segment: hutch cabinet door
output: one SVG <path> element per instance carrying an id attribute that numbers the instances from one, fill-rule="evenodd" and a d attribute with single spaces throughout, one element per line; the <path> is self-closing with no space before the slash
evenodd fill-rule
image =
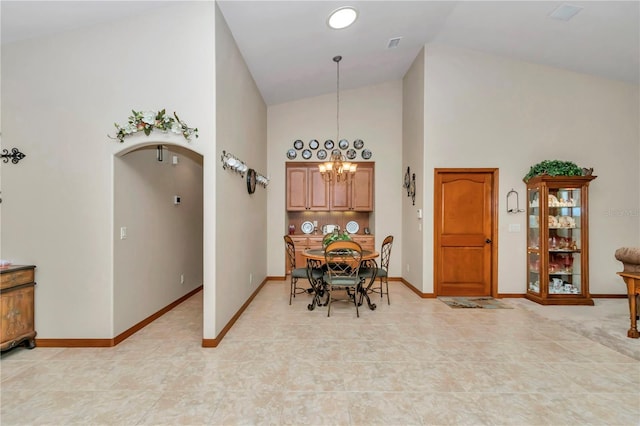
<path id="1" fill-rule="evenodd" d="M 308 168 L 308 199 L 307 204 L 308 210 L 325 211 L 329 209 L 329 191 L 328 186 L 324 180 L 316 164 Z"/>
<path id="2" fill-rule="evenodd" d="M 330 211 L 347 211 L 351 209 L 351 187 L 350 182 L 342 181 L 340 182 L 331 182 L 330 187 Z"/>
<path id="3" fill-rule="evenodd" d="M 307 167 L 289 167 L 286 169 L 287 189 L 286 199 L 287 205 L 287 210 L 292 211 L 302 211 L 307 209 Z"/>
<path id="4" fill-rule="evenodd" d="M 329 209 L 329 204 L 328 187 L 324 181 L 318 169 L 317 165 L 311 165 L 307 166 L 291 166 L 286 168 L 287 186 L 287 190 L 286 199 L 288 211 L 303 211 L 307 210 L 326 211 Z"/>
<path id="5" fill-rule="evenodd" d="M 364 167 L 359 166 L 355 174 L 352 179 L 351 209 L 355 211 L 373 211 L 374 195 L 374 170 L 372 165 L 368 165 Z"/>
<path id="6" fill-rule="evenodd" d="M 373 211 L 374 173 L 373 165 L 365 164 L 360 163 L 354 175 L 350 178 L 348 182 L 331 182 L 330 210 L 334 211 L 355 211 L 368 212 Z"/>

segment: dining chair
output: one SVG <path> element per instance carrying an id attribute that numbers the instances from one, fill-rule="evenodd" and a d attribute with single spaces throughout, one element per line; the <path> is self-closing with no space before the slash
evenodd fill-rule
<path id="1" fill-rule="evenodd" d="M 290 298 L 289 303 L 291 306 L 292 300 L 297 294 L 308 292 L 310 294 L 312 289 L 306 289 L 297 286 L 298 279 L 308 279 L 308 268 L 296 268 L 295 251 L 295 244 L 289 235 L 284 235 L 285 245 L 291 271 L 290 282 Z M 313 269 L 311 272 L 314 279 L 319 279 L 322 275 L 322 271 Z"/>
<path id="2" fill-rule="evenodd" d="M 332 302 L 340 300 L 343 301 L 353 302 L 356 308 L 357 318 L 359 314 L 358 306 L 360 302 L 358 295 L 361 297 L 362 286 L 361 285 L 362 279 L 359 275 L 359 271 L 362 258 L 362 248 L 357 242 L 340 240 L 330 243 L 325 249 L 325 266 L 326 270 L 323 277 L 328 295 L 328 316 L 330 316 Z M 346 290 L 347 298 L 343 299 L 334 299 L 333 292 L 334 289 Z"/>
<path id="3" fill-rule="evenodd" d="M 380 266 L 376 268 L 361 268 L 360 275 L 361 277 L 379 279 L 379 288 L 372 287 L 371 285 L 370 292 L 380 293 L 381 299 L 385 293 L 387 296 L 388 305 L 390 305 L 388 285 L 388 271 L 390 258 L 394 237 L 390 235 L 383 240 L 381 247 L 381 257 Z"/>

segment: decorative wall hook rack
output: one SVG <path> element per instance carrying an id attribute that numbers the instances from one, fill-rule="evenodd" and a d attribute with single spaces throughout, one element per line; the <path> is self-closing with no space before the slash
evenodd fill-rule
<path id="1" fill-rule="evenodd" d="M 8 163 L 10 159 L 13 164 L 16 164 L 21 160 L 26 157 L 26 154 L 25 154 L 21 152 L 16 148 L 12 148 L 10 154 L 7 149 L 3 149 L 1 154 L 0 157 L 4 163 Z"/>
<path id="2" fill-rule="evenodd" d="M 250 168 L 245 162 L 241 160 L 236 156 L 223 150 L 221 157 L 222 166 L 224 170 L 230 170 L 236 173 L 240 174 L 243 179 Z M 256 171 L 256 183 L 264 188 L 266 188 L 269 183 L 270 179 L 266 176 Z"/>
<path id="3" fill-rule="evenodd" d="M 512 213 L 514 214 L 524 212 L 525 210 L 519 208 L 519 196 L 518 192 L 513 189 L 511 189 L 507 194 L 506 198 L 507 212 L 508 213 Z M 510 208 L 510 202 L 515 196 L 515 208 L 513 207 Z M 511 201 L 511 205 L 513 205 L 513 201 Z"/>

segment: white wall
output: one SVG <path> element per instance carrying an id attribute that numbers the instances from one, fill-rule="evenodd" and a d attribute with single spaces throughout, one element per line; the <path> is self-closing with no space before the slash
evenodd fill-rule
<path id="1" fill-rule="evenodd" d="M 370 149 L 373 155 L 370 161 L 375 162 L 375 227 L 372 231 L 378 248 L 386 234 L 396 236 L 390 263 L 390 276 L 400 276 L 402 216 L 402 172 L 402 81 L 390 81 L 382 84 L 340 92 L 340 137 L 352 141 L 359 138 L 364 141 L 364 147 Z M 268 276 L 285 276 L 284 245 L 282 238 L 286 232 L 285 167 L 287 150 L 293 147 L 293 142 L 297 139 L 303 140 L 306 146 L 311 139 L 317 139 L 322 143 L 327 139 L 336 140 L 336 93 L 268 106 L 268 170 L 272 180 L 269 188 L 268 207 Z M 310 161 L 318 161 L 314 156 Z M 296 160 L 304 161 L 299 156 Z M 359 156 L 357 161 L 363 161 Z"/>
<path id="2" fill-rule="evenodd" d="M 212 213 L 215 177 L 207 173 L 207 160 L 216 161 L 215 130 L 214 8 L 211 2 L 178 2 L 151 13 L 46 38 L 2 45 L 2 147 L 18 147 L 28 156 L 17 165 L 1 164 L 2 186 L 2 258 L 36 265 L 36 328 L 39 338 L 111 338 L 115 335 L 113 312 L 113 272 L 114 156 L 121 150 L 164 137 L 160 134 L 133 136 L 121 144 L 106 137 L 114 131 L 113 122 L 125 123 L 132 110 L 165 109 L 176 112 L 191 126 L 199 128 L 200 138 L 190 143 L 176 137 L 175 143 L 195 150 L 204 157 L 204 218 L 216 217 Z M 204 255 L 206 259 L 215 238 L 215 228 L 204 223 Z M 205 287 L 207 283 L 207 268 L 213 268 L 213 259 L 205 265 Z"/>
<path id="3" fill-rule="evenodd" d="M 428 218 L 432 218 L 432 210 L 424 211 L 424 205 L 425 183 L 427 179 L 424 166 L 424 107 L 425 103 L 424 66 L 424 49 L 421 50 L 403 78 L 403 144 L 402 148 L 403 156 L 402 170 L 405 174 L 408 166 L 410 170 L 410 176 L 416 173 L 416 183 L 415 206 L 405 190 L 403 191 L 402 204 L 402 258 L 400 263 L 402 275 L 406 281 L 419 290 L 424 292 L 425 282 L 430 279 L 423 276 L 423 267 L 426 257 L 426 253 L 432 253 L 431 246 L 425 246 L 425 236 L 432 233 L 432 228 L 425 228 L 424 223 L 430 223 Z M 423 210 L 423 219 L 419 219 L 417 215 L 418 208 Z"/>
<path id="4" fill-rule="evenodd" d="M 498 289 L 500 293 L 524 293 L 526 281 L 526 214 L 506 214 L 505 196 L 512 188 L 519 192 L 521 203 L 525 198 L 525 186 L 522 179 L 532 165 L 546 159 L 570 160 L 583 167 L 594 167 L 594 174 L 599 177 L 590 184 L 590 291 L 594 294 L 625 293 L 625 287 L 615 273 L 622 266 L 612 257 L 617 247 L 629 245 L 640 246 L 639 195 L 639 92 L 637 86 L 539 65 L 434 44 L 426 46 L 425 69 L 425 174 L 432 175 L 435 167 L 499 167 L 499 254 Z M 433 212 L 433 181 L 424 188 L 425 211 Z M 432 282 L 433 264 L 432 258 L 425 265 L 424 273 L 425 281 Z M 509 224 L 520 224 L 522 231 L 518 233 L 507 233 Z M 425 247 L 433 246 L 433 237 L 427 236 Z M 432 229 L 434 219 L 430 217 L 430 223 L 424 223 L 426 229 Z M 423 290 L 432 292 L 432 283 Z"/>
<path id="5" fill-rule="evenodd" d="M 158 162 L 156 146 L 152 145 L 134 151 L 114 159 L 114 322 L 115 336 L 178 299 L 186 293 L 203 284 L 203 191 L 202 158 L 198 154 L 170 145 L 163 149 L 163 162 Z M 126 239 L 120 239 L 120 227 L 126 227 Z M 180 204 L 174 205 L 174 195 L 180 196 Z M 173 156 L 179 161 L 173 165 Z"/>
<path id="6" fill-rule="evenodd" d="M 278 186 L 271 184 L 266 189 L 258 185 L 254 194 L 248 195 L 246 179 L 229 170 L 223 170 L 220 156 L 223 150 L 234 154 L 252 168 L 265 175 L 267 171 L 267 108 L 254 82 L 220 11 L 216 5 L 216 51 L 217 157 L 211 162 L 211 167 L 215 167 L 216 179 L 216 254 L 215 335 L 205 335 L 206 338 L 214 338 L 266 277 L 267 199 L 270 194 L 281 190 Z M 205 318 L 205 326 L 212 320 Z"/>

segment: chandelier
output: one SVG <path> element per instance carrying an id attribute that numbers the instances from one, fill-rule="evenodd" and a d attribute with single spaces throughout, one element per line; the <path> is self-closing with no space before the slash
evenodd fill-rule
<path id="1" fill-rule="evenodd" d="M 349 180 L 350 176 L 356 171 L 357 165 L 346 160 L 343 154 L 335 153 L 331 155 L 330 160 L 319 165 L 320 172 L 324 180 L 330 182 L 334 180 L 337 182 L 345 181 Z"/>
<path id="2" fill-rule="evenodd" d="M 331 155 L 328 161 L 319 165 L 319 170 L 324 180 L 328 182 L 335 181 L 335 182 L 348 181 L 352 175 L 356 172 L 357 165 L 346 160 L 346 159 L 339 150 L 334 150 Z M 340 79 L 339 64 L 342 59 L 342 56 L 336 56 L 332 60 L 336 62 L 337 70 L 337 88 L 336 92 L 337 96 L 336 121 L 337 135 L 336 142 L 340 141 L 340 133 L 339 110 L 340 100 L 339 96 L 340 88 Z"/>

